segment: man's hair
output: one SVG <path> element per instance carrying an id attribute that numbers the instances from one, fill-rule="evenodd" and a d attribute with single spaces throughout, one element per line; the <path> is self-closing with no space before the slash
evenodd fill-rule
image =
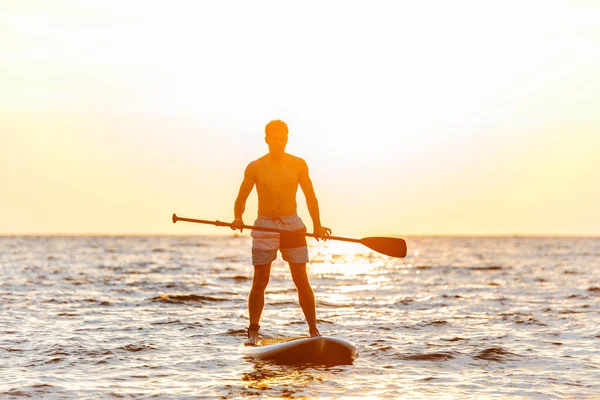
<path id="1" fill-rule="evenodd" d="M 288 132 L 288 127 L 286 123 L 284 121 L 280 120 L 272 120 L 266 125 L 265 129 L 265 133 L 268 137 L 268 135 L 273 133 L 282 132 L 286 134 L 287 136 Z"/>

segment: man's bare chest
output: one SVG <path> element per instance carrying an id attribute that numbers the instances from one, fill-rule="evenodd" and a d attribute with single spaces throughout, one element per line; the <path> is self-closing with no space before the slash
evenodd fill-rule
<path id="1" fill-rule="evenodd" d="M 298 186 L 299 176 L 299 171 L 292 168 L 281 167 L 279 168 L 266 168 L 257 174 L 256 181 L 257 185 L 264 188 L 275 189 L 292 188 Z"/>

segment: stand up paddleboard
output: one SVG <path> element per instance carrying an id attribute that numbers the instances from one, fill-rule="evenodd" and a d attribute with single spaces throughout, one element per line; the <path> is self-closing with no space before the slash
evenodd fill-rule
<path id="1" fill-rule="evenodd" d="M 357 357 L 357 353 L 355 345 L 346 340 L 325 336 L 311 338 L 303 337 L 261 338 L 256 346 L 250 346 L 240 345 L 240 352 L 244 355 L 272 361 L 282 364 L 299 364 L 304 363 L 327 364 L 331 365 L 338 364 L 351 364 L 353 359 Z"/>

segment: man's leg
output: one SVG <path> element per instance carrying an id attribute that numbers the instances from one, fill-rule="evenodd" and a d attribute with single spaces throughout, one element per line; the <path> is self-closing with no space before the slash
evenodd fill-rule
<path id="1" fill-rule="evenodd" d="M 314 294 L 308 278 L 305 263 L 289 263 L 290 267 L 291 275 L 298 292 L 299 303 L 304 314 L 309 327 L 309 333 L 311 337 L 320 336 L 321 335 L 317 328 L 316 321 L 316 306 Z"/>
<path id="2" fill-rule="evenodd" d="M 266 288 L 268 284 L 270 275 L 271 263 L 263 265 L 254 265 L 254 272 L 252 284 L 248 299 L 248 308 L 250 323 L 250 325 L 258 325 L 264 306 L 264 296 Z M 256 345 L 258 341 L 258 330 L 253 331 L 249 331 L 249 338 L 245 345 Z"/>

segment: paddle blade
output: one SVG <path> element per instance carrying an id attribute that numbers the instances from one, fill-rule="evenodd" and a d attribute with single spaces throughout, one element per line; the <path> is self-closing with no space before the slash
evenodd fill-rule
<path id="1" fill-rule="evenodd" d="M 407 255 L 407 248 L 405 240 L 400 238 L 380 237 L 368 237 L 359 240 L 360 243 L 368 247 L 373 250 L 378 252 L 392 257 L 403 258 Z"/>

